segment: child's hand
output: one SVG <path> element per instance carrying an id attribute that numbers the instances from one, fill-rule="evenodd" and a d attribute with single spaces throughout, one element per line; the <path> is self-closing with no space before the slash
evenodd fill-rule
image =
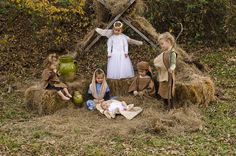
<path id="1" fill-rule="evenodd" d="M 173 73 L 173 71 L 170 67 L 168 70 L 169 73 Z"/>
<path id="2" fill-rule="evenodd" d="M 98 103 L 100 101 L 97 99 L 92 100 L 96 103 Z"/>
<path id="3" fill-rule="evenodd" d="M 53 72 L 57 73 L 57 69 L 53 69 Z"/>
<path id="4" fill-rule="evenodd" d="M 129 57 L 128 56 L 128 54 L 125 54 L 125 58 Z"/>
<path id="5" fill-rule="evenodd" d="M 138 91 L 134 91 L 133 93 L 135 97 L 136 96 L 138 95 Z"/>
<path id="6" fill-rule="evenodd" d="M 138 96 L 143 96 L 144 94 L 143 90 L 142 92 L 141 90 L 138 94 L 140 95 Z"/>
<path id="7" fill-rule="evenodd" d="M 100 103 L 104 102 L 104 99 L 102 99 L 97 101 Z"/>
<path id="8" fill-rule="evenodd" d="M 60 76 L 61 75 L 60 71 L 57 71 L 57 75 Z"/>

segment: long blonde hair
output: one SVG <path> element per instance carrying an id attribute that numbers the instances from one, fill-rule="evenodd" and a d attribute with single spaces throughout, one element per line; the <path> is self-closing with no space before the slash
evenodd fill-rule
<path id="1" fill-rule="evenodd" d="M 46 68 L 50 66 L 52 64 L 56 62 L 54 61 L 58 62 L 59 60 L 57 59 L 59 59 L 58 55 L 55 54 L 57 53 L 52 53 L 54 54 L 49 54 L 47 58 L 45 59 L 44 64 L 45 69 Z"/>
<path id="2" fill-rule="evenodd" d="M 173 35 L 168 32 L 165 32 L 161 34 L 158 36 L 158 41 L 159 43 L 161 39 L 169 40 L 172 46 L 172 48 L 175 48 L 176 46 L 176 41 Z"/>

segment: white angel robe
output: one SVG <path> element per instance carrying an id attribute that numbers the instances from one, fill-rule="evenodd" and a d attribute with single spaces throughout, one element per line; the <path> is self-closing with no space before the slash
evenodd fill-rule
<path id="1" fill-rule="evenodd" d="M 107 72 L 107 78 L 110 79 L 116 79 L 129 78 L 134 77 L 134 72 L 132 64 L 130 59 L 129 56 L 125 57 L 125 54 L 128 54 L 128 41 L 129 37 L 123 34 L 118 34 L 120 35 L 113 35 L 108 39 L 107 46 L 108 56 L 112 56 L 109 58 L 108 57 Z"/>

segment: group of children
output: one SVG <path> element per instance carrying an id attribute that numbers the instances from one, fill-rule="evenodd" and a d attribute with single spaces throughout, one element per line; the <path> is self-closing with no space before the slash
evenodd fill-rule
<path id="1" fill-rule="evenodd" d="M 112 104 L 103 102 L 111 99 L 110 94 L 110 89 L 106 81 L 106 78 L 111 79 L 134 78 L 133 81 L 129 88 L 128 92 L 133 94 L 134 96 L 138 96 L 155 97 L 158 93 L 164 100 L 164 102 L 167 106 L 168 100 L 172 102 L 171 103 L 173 108 L 173 103 L 174 89 L 174 77 L 174 73 L 176 66 L 176 58 L 175 45 L 176 45 L 174 37 L 168 32 L 159 35 L 158 40 L 162 53 L 154 59 L 154 65 L 158 74 L 154 77 L 150 66 L 148 62 L 142 61 L 137 64 L 138 75 L 134 77 L 134 72 L 132 64 L 130 59 L 128 55 L 128 43 L 129 37 L 122 33 L 123 25 L 120 21 L 114 22 L 113 30 L 113 34 L 109 38 L 107 44 L 108 59 L 107 70 L 107 78 L 103 69 L 96 69 L 93 75 L 92 81 L 87 92 L 87 99 L 86 104 L 88 108 L 92 110 L 96 108 L 96 104 L 100 103 L 102 108 L 107 111 L 114 111 L 116 108 L 121 109 L 130 109 L 125 105 L 121 103 Z M 57 91 L 57 92 L 63 100 L 69 100 L 72 96 L 68 91 L 67 87 L 64 83 L 60 82 L 57 71 L 58 62 L 58 57 L 54 54 L 50 54 L 46 60 L 45 65 L 46 69 L 44 69 L 42 76 L 44 89 L 52 89 Z M 155 81 L 159 83 L 156 85 Z"/>

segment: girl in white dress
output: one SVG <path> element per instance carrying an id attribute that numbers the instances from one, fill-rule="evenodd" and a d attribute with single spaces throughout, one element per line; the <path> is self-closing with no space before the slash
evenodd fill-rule
<path id="1" fill-rule="evenodd" d="M 113 28 L 113 35 L 110 37 L 109 38 L 107 44 L 108 57 L 107 72 L 107 78 L 110 79 L 116 79 L 129 78 L 134 77 L 134 72 L 132 64 L 130 59 L 128 55 L 128 43 L 129 37 L 123 34 L 122 32 L 123 24 L 119 21 L 118 21 L 114 23 Z"/>

